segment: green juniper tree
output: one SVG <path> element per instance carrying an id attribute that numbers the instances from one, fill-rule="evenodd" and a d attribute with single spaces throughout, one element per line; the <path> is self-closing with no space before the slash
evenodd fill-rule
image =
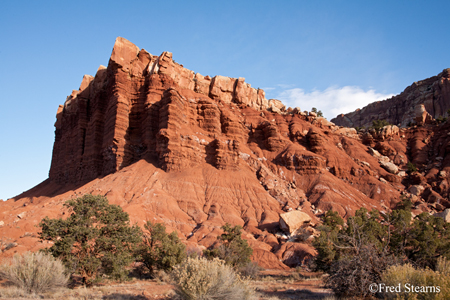
<path id="1" fill-rule="evenodd" d="M 440 258 L 450 258 L 450 223 L 446 223 L 442 218 L 423 213 L 412 219 L 411 209 L 412 205 L 409 199 L 403 199 L 392 212 L 379 213 L 376 209 L 369 212 L 364 207 L 355 212 L 355 216 L 349 217 L 346 223 L 336 212 L 329 211 L 324 215 L 323 225 L 319 227 L 320 235 L 314 239 L 313 244 L 318 253 L 315 259 L 316 270 L 326 271 L 329 275 L 326 280 L 326 285 L 333 289 L 335 293 L 341 296 L 356 296 L 365 297 L 369 292 L 369 284 L 380 282 L 382 273 L 390 266 L 406 262 L 418 267 L 435 269 Z"/>
<path id="2" fill-rule="evenodd" d="M 145 226 L 144 239 L 142 245 L 138 248 L 137 253 L 140 262 L 142 262 L 152 275 L 155 270 L 171 271 L 174 266 L 182 262 L 186 257 L 186 247 L 180 240 L 175 232 L 168 234 L 166 233 L 166 229 L 164 225 L 160 223 L 153 223 L 148 221 Z"/>
<path id="3" fill-rule="evenodd" d="M 39 235 L 42 240 L 53 241 L 54 245 L 47 250 L 55 257 L 60 258 L 71 272 L 81 275 L 85 284 L 90 285 L 102 274 L 108 275 L 114 278 L 121 279 L 126 278 L 126 267 L 134 260 L 133 255 L 134 249 L 142 240 L 142 233 L 138 225 L 130 226 L 129 215 L 118 206 L 109 204 L 107 198 L 102 196 L 96 196 L 88 194 L 74 200 L 69 200 L 63 205 L 69 209 L 70 214 L 67 219 L 52 219 L 45 217 L 40 223 L 41 231 Z"/>
<path id="4" fill-rule="evenodd" d="M 315 114 L 319 117 L 323 117 L 323 114 L 321 110 L 317 110 L 317 108 L 313 107 L 311 111 L 315 113 L 317 113 Z"/>
<path id="5" fill-rule="evenodd" d="M 375 131 L 379 132 L 384 126 L 391 125 L 388 121 L 384 120 L 374 120 L 373 119 L 371 128 L 375 129 Z"/>
<path id="6" fill-rule="evenodd" d="M 228 223 L 221 227 L 225 231 L 222 235 L 217 237 L 221 244 L 218 248 L 210 250 L 205 250 L 204 255 L 209 258 L 217 257 L 225 261 L 226 264 L 238 268 L 243 266 L 251 262 L 250 258 L 253 252 L 253 250 L 248 244 L 246 240 L 242 239 L 241 234 L 242 226 L 237 225 L 233 227 Z"/>

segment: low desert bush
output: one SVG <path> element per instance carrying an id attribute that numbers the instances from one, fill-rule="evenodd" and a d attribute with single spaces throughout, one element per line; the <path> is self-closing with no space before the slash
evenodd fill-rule
<path id="1" fill-rule="evenodd" d="M 34 294 L 47 292 L 66 285 L 68 281 L 68 276 L 62 262 L 49 254 L 38 252 L 34 253 L 26 253 L 23 255 L 17 255 L 0 267 L 0 277 L 6 279 L 20 289 L 29 294 Z"/>
<path id="2" fill-rule="evenodd" d="M 246 264 L 238 269 L 239 272 L 242 276 L 253 279 L 257 278 L 258 275 L 261 270 L 263 270 L 263 268 L 259 266 L 256 262 L 250 262 Z"/>
<path id="3" fill-rule="evenodd" d="M 436 118 L 436 121 L 438 124 L 443 123 L 447 121 L 447 118 L 442 116 L 438 116 L 440 117 Z"/>
<path id="4" fill-rule="evenodd" d="M 372 244 L 361 246 L 359 253 L 354 255 L 347 255 L 341 258 L 333 264 L 329 271 L 329 275 L 325 280 L 326 286 L 332 289 L 337 296 L 352 297 L 367 297 L 370 293 L 370 285 L 380 281 L 380 274 L 388 267 L 396 263 L 395 258 L 378 252 Z"/>
<path id="5" fill-rule="evenodd" d="M 442 274 L 450 276 L 450 260 L 448 260 L 442 257 L 439 257 L 437 261 L 436 271 L 440 272 Z"/>
<path id="6" fill-rule="evenodd" d="M 417 172 L 417 168 L 415 164 L 411 162 L 408 162 L 407 165 L 407 172 L 410 173 Z"/>
<path id="7" fill-rule="evenodd" d="M 450 273 L 446 272 L 448 273 L 443 273 L 439 271 L 434 271 L 428 268 L 424 269 L 417 269 L 408 263 L 404 265 L 398 265 L 389 267 L 382 275 L 382 283 L 388 286 L 392 286 L 399 287 L 399 293 L 382 293 L 386 298 L 407 299 L 450 299 Z M 444 260 L 439 260 L 437 268 L 443 269 L 448 268 L 448 263 Z M 439 263 L 443 263 L 443 266 L 439 266 Z"/>
<path id="8" fill-rule="evenodd" d="M 167 273 L 163 270 L 159 270 L 154 273 L 154 278 L 159 282 L 164 283 L 162 282 L 169 283 L 170 281 L 170 277 L 168 273 Z"/>
<path id="9" fill-rule="evenodd" d="M 9 286 L 7 287 L 2 287 L 0 290 L 0 298 L 12 299 L 19 298 L 25 298 L 30 295 L 23 290 L 15 286 Z"/>
<path id="10" fill-rule="evenodd" d="M 182 264 L 175 266 L 171 274 L 171 277 L 174 284 L 176 294 L 184 300 L 207 300 L 211 299 L 222 300 L 237 300 L 256 299 L 253 289 L 248 286 L 247 282 L 238 275 L 231 266 L 225 264 L 225 262 L 216 258 L 209 260 L 202 258 L 188 258 Z"/>
<path id="11" fill-rule="evenodd" d="M 388 121 L 384 120 L 373 120 L 372 122 L 372 126 L 370 126 L 378 132 L 379 132 L 384 126 L 391 125 Z"/>

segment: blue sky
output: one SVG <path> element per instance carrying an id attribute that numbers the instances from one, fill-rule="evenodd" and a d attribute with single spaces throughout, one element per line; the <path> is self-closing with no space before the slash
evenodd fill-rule
<path id="1" fill-rule="evenodd" d="M 99 65 L 107 65 L 116 36 L 122 36 L 156 56 L 167 50 L 173 53 L 173 58 L 187 68 L 205 75 L 222 75 L 232 77 L 244 77 L 253 87 L 265 89 L 267 98 L 281 99 L 290 106 L 299 106 L 305 111 L 314 106 L 323 111 L 328 119 L 363 106 L 370 102 L 399 93 L 415 81 L 436 75 L 450 66 L 449 55 L 450 41 L 448 32 L 450 1 L 243 1 L 109 1 L 0 1 L 0 138 L 0 198 L 5 200 L 31 188 L 47 178 L 51 160 L 56 109 L 74 89 L 78 89 L 84 74 L 94 75 Z"/>

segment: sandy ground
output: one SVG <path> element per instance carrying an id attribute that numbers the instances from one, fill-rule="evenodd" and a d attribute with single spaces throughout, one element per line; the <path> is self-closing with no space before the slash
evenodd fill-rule
<path id="1" fill-rule="evenodd" d="M 78 299 L 89 300 L 106 299 L 131 300 L 169 300 L 176 299 L 173 286 L 160 280 L 144 280 L 134 279 L 130 281 L 122 283 L 112 282 L 104 282 L 90 288 L 86 288 L 82 286 L 77 286 L 73 288 L 60 290 L 52 293 L 36 296 L 36 298 L 43 299 L 56 299 L 73 300 Z M 322 299 L 326 298 L 331 299 L 333 294 L 330 290 L 323 288 L 323 282 L 320 274 L 304 272 L 288 271 L 267 271 L 261 271 L 257 279 L 250 281 L 250 285 L 255 289 L 258 295 L 261 300 L 294 299 Z M 25 299 L 21 293 L 14 288 L 9 286 L 6 282 L 0 282 L 0 291 L 1 299 Z"/>

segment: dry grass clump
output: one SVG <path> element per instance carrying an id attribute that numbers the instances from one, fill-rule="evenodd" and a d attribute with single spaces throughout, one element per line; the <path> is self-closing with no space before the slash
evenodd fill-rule
<path id="1" fill-rule="evenodd" d="M 251 300 L 256 299 L 253 289 L 248 286 L 247 282 L 240 277 L 230 266 L 226 265 L 223 261 L 216 258 L 212 260 L 207 260 L 203 258 L 189 258 L 181 264 L 175 267 L 171 274 L 171 277 L 175 286 L 175 293 L 184 300 Z"/>
<path id="2" fill-rule="evenodd" d="M 33 253 L 28 252 L 22 255 L 16 255 L 9 261 L 0 266 L 0 277 L 6 279 L 26 294 L 32 294 L 43 293 L 62 287 L 66 286 L 69 277 L 61 261 L 56 259 L 49 254 L 39 252 Z"/>
<path id="3" fill-rule="evenodd" d="M 260 271 L 264 269 L 257 264 L 258 263 L 252 262 L 248 262 L 248 263 L 238 269 L 238 270 L 240 274 L 241 275 L 248 278 L 255 279 L 257 278 Z"/>
<path id="4" fill-rule="evenodd" d="M 400 283 L 401 293 L 384 293 L 385 298 L 408 299 L 450 299 L 450 263 L 444 259 L 438 259 L 437 272 L 429 269 L 416 269 L 410 264 L 391 266 L 382 274 L 382 282 L 387 286 L 398 286 Z"/>
<path id="5" fill-rule="evenodd" d="M 450 276 L 450 261 L 442 257 L 439 257 L 437 261 L 436 271 L 437 271 L 445 275 L 446 275 Z"/>
<path id="6" fill-rule="evenodd" d="M 9 286 L 11 287 L 2 287 L 0 290 L 0 298 L 24 298 L 28 296 L 29 296 L 25 291 L 19 288 L 14 286 Z"/>
<path id="7" fill-rule="evenodd" d="M 163 270 L 159 270 L 155 272 L 154 276 L 157 281 L 157 282 L 162 283 L 170 283 L 170 277 L 168 273 L 167 273 Z"/>

